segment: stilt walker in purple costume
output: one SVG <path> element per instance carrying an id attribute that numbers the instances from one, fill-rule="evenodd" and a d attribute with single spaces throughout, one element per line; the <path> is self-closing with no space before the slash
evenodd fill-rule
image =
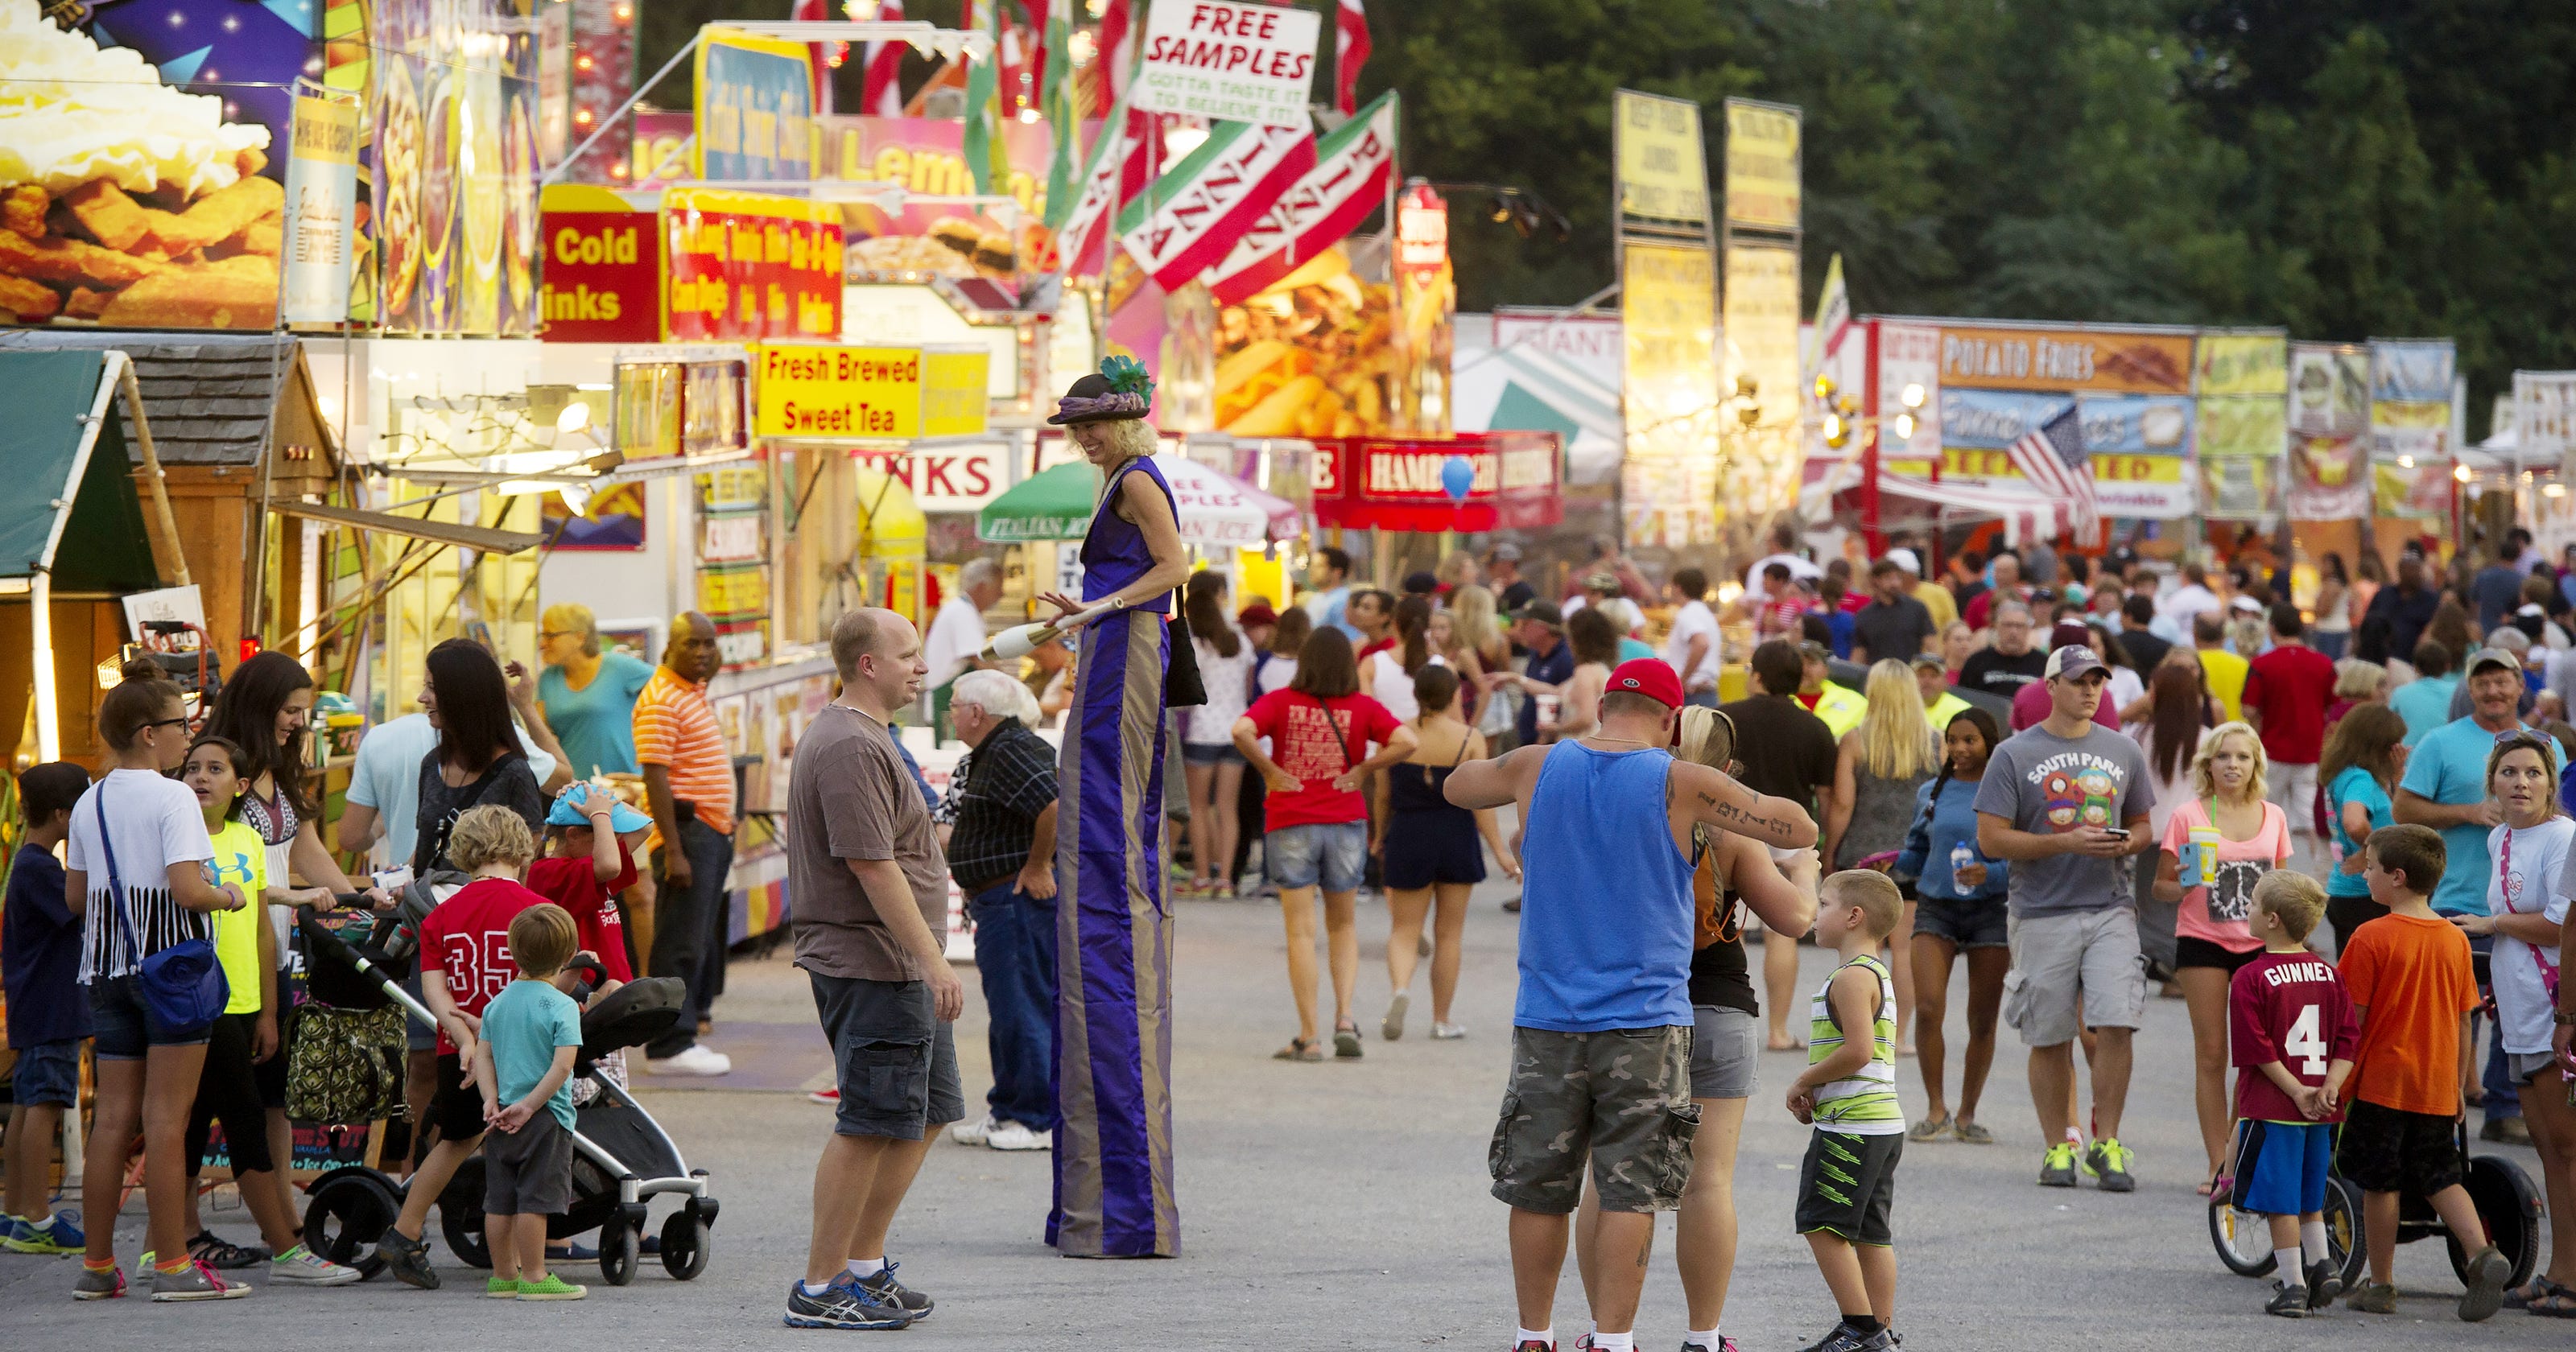
<path id="1" fill-rule="evenodd" d="M 1174 591 L 1188 576 L 1171 490 L 1150 459 L 1158 438 L 1146 418 L 1153 387 L 1140 363 L 1116 357 L 1074 383 L 1052 418 L 1103 474 L 1102 495 L 1082 545 L 1083 597 L 1046 596 L 1080 632 L 1076 693 L 1061 741 L 1057 872 L 1060 886 L 1056 1076 L 1062 1117 L 1054 1147 L 1055 1203 L 1047 1225 L 1047 1241 L 1072 1257 L 1171 1257 L 1180 1252 L 1173 1176 L 1170 1084 L 1171 940 L 1161 845 L 1167 668 L 1175 646 L 1167 624 Z"/>

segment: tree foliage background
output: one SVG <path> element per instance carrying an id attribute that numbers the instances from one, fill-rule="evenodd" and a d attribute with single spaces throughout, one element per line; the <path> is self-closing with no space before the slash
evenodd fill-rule
<path id="1" fill-rule="evenodd" d="M 2576 367 L 2576 5 L 2495 0 L 2091 0 L 1445 0 L 1370 5 L 1376 47 L 1362 92 L 1404 91 L 1406 173 L 1529 185 L 1572 218 L 1573 239 L 1523 241 L 1463 208 L 1452 229 L 1464 308 L 1572 302 L 1609 281 L 1610 91 L 1621 86 L 1701 100 L 1713 183 L 1723 163 L 1721 98 L 1744 94 L 1804 108 L 1807 304 L 1832 253 L 1842 253 L 1855 309 L 1863 312 L 2284 326 L 2300 339 L 2454 336 L 2471 389 L 2473 434 L 2513 369 Z"/>
<path id="2" fill-rule="evenodd" d="M 2283 326 L 2300 339 L 2454 336 L 2470 384 L 2473 435 L 2514 368 L 2576 368 L 2576 2 L 2557 0 L 1738 0 L 1370 0 L 1374 53 L 1360 82 L 1363 100 L 1391 87 L 1403 91 L 1405 173 L 1531 187 L 1571 218 L 1571 240 L 1523 239 L 1483 220 L 1484 200 L 1460 194 L 1451 228 L 1463 308 L 1574 302 L 1609 282 L 1610 92 L 1621 86 L 1701 100 L 1713 181 L 1723 162 L 1721 98 L 1748 95 L 1804 108 L 1807 305 L 1837 251 L 1859 312 Z M 649 73 L 706 19 L 784 13 L 786 0 L 644 0 L 638 73 Z M 1295 0 L 1326 15 L 1318 90 L 1330 89 L 1332 0 Z M 954 25 L 959 0 L 913 0 L 909 15 Z M 857 105 L 857 61 L 838 72 L 842 106 Z M 664 106 L 686 105 L 685 73 L 655 93 Z M 929 69 L 907 61 L 907 89 Z"/>

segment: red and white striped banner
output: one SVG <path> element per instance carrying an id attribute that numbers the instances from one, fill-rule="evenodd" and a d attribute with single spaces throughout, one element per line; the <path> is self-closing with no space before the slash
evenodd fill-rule
<path id="1" fill-rule="evenodd" d="M 1217 301 L 1234 305 L 1259 292 L 1347 236 L 1384 199 L 1397 145 L 1397 95 L 1389 90 L 1361 113 L 1316 142 L 1314 167 L 1255 220 L 1206 279 Z"/>

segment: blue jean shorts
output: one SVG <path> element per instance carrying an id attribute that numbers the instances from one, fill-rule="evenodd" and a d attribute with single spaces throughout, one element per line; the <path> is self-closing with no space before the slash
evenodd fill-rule
<path id="1" fill-rule="evenodd" d="M 1352 823 L 1299 825 L 1269 832 L 1265 836 L 1264 874 L 1267 882 L 1282 888 L 1320 887 L 1327 892 L 1355 892 L 1361 885 L 1367 852 L 1367 823 Z"/>
<path id="2" fill-rule="evenodd" d="M 77 1101 L 81 1040 L 61 1039 L 18 1049 L 13 1072 L 13 1098 L 17 1105 L 74 1107 Z"/>
<path id="3" fill-rule="evenodd" d="M 95 1054 L 101 1060 L 142 1060 L 150 1047 L 202 1045 L 208 1042 L 212 1025 L 177 1029 L 165 1024 L 150 1009 L 141 992 L 139 974 L 130 974 L 96 980 L 89 986 Z"/>

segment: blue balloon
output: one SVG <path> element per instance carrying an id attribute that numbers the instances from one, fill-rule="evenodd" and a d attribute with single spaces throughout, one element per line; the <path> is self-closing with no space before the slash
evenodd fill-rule
<path id="1" fill-rule="evenodd" d="M 1474 481 L 1474 470 L 1470 461 L 1462 455 L 1452 455 L 1445 460 L 1441 469 L 1441 481 L 1445 492 L 1454 504 L 1463 504 L 1472 490 Z"/>

